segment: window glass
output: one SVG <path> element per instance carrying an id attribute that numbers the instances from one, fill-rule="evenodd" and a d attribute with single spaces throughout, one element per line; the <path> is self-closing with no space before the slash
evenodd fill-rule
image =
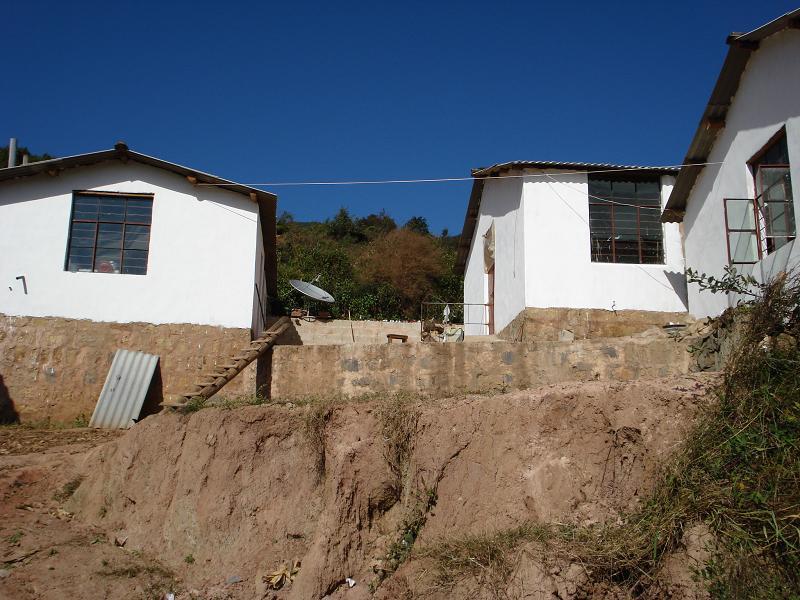
<path id="1" fill-rule="evenodd" d="M 122 198 L 101 198 L 99 208 L 99 221 L 109 221 L 120 222 L 124 221 L 125 209 L 125 200 Z"/>
<path id="2" fill-rule="evenodd" d="M 95 241 L 96 225 L 93 223 L 77 222 L 73 222 L 71 230 L 71 242 L 73 247 L 93 247 Z"/>
<path id="3" fill-rule="evenodd" d="M 93 247 L 71 247 L 68 259 L 68 270 L 73 272 L 82 271 L 92 271 Z"/>
<path id="4" fill-rule="evenodd" d="M 99 199 L 96 197 L 76 197 L 73 201 L 73 219 L 88 220 L 96 220 L 97 218 L 99 203 Z"/>
<path id="5" fill-rule="evenodd" d="M 732 263 L 753 263 L 758 260 L 757 241 L 755 232 L 729 232 L 729 244 Z"/>
<path id="6" fill-rule="evenodd" d="M 131 250 L 124 253 L 124 261 L 122 267 L 122 272 L 128 274 L 145 274 L 147 269 L 148 253 L 145 251 Z"/>
<path id="7" fill-rule="evenodd" d="M 592 259 L 598 262 L 613 262 L 612 243 L 611 206 L 600 204 L 590 204 L 590 226 Z"/>
<path id="8" fill-rule="evenodd" d="M 97 247 L 101 248 L 116 249 L 120 249 L 122 245 L 123 224 L 107 223 L 100 223 L 98 227 L 97 243 Z"/>
<path id="9" fill-rule="evenodd" d="M 784 132 L 766 148 L 761 151 L 751 163 L 756 187 L 756 205 L 758 209 L 758 229 L 761 235 L 761 249 L 768 254 L 775 251 L 795 238 L 796 229 L 787 142 Z"/>
<path id="10" fill-rule="evenodd" d="M 755 230 L 755 214 L 753 208 L 753 202 L 749 199 L 727 199 L 726 203 L 728 228 L 734 230 Z"/>
<path id="11" fill-rule="evenodd" d="M 150 226 L 127 225 L 125 231 L 124 249 L 139 250 L 147 251 L 149 246 Z"/>
<path id="12" fill-rule="evenodd" d="M 639 179 L 629 176 L 632 180 L 617 179 L 589 175 L 589 184 L 591 260 L 597 262 L 664 264 L 663 227 L 660 221 L 661 211 L 660 183 L 658 179 Z"/>
<path id="13" fill-rule="evenodd" d="M 133 223 L 151 223 L 152 204 L 152 200 L 145 200 L 129 199 L 127 202 L 127 212 L 126 221 Z"/>
<path id="14" fill-rule="evenodd" d="M 70 271 L 90 271 L 107 273 L 146 274 L 147 268 L 153 201 L 151 197 L 76 193 L 73 198 L 73 206 L 67 253 L 66 269 Z"/>

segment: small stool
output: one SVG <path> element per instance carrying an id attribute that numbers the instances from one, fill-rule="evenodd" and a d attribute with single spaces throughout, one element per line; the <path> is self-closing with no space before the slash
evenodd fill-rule
<path id="1" fill-rule="evenodd" d="M 395 334 L 387 334 L 387 343 L 392 344 L 394 339 L 395 340 L 400 340 L 402 344 L 403 343 L 407 343 L 408 337 L 407 335 Z"/>

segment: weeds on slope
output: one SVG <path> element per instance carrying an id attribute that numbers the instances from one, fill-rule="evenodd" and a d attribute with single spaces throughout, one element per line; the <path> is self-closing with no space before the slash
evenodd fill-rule
<path id="1" fill-rule="evenodd" d="M 398 501 L 401 497 L 410 461 L 419 418 L 419 411 L 413 401 L 414 397 L 407 394 L 394 394 L 377 406 L 377 414 L 384 446 L 384 456 L 392 478 L 392 486 L 395 497 Z"/>
<path id="2" fill-rule="evenodd" d="M 638 512 L 624 516 L 623 525 L 605 524 L 587 527 L 559 524 L 524 523 L 517 527 L 484 535 L 453 537 L 427 548 L 419 554 L 435 561 L 441 584 L 447 584 L 466 576 L 476 576 L 482 581 L 505 581 L 511 573 L 515 555 L 523 545 L 539 550 L 542 556 L 583 563 L 593 581 L 620 584 L 634 595 L 644 592 L 656 581 L 662 558 L 679 546 L 685 530 L 697 523 L 706 523 L 715 539 L 710 558 L 700 573 L 714 598 L 800 598 L 800 348 L 800 281 L 797 274 L 780 277 L 762 286 L 746 278 L 732 278 L 732 282 L 754 296 L 736 309 L 734 318 L 725 318 L 735 329 L 716 403 L 703 416 L 665 472 L 649 499 Z M 728 291 L 723 284 L 715 291 Z"/>
<path id="3" fill-rule="evenodd" d="M 322 397 L 311 396 L 290 401 L 273 400 L 273 404 L 289 404 L 304 408 L 304 434 L 316 459 L 316 468 L 319 478 L 325 475 L 325 437 L 326 429 L 337 407 L 347 404 L 373 402 L 377 403 L 376 413 L 384 446 L 384 456 L 393 478 L 392 485 L 398 499 L 402 488 L 402 481 L 411 453 L 419 413 L 414 406 L 414 402 L 419 400 L 420 396 L 402 393 L 387 393 L 375 392 L 353 397 L 346 396 Z"/>

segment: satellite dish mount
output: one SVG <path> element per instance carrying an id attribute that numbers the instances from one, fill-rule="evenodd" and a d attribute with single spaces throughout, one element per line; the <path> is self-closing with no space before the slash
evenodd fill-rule
<path id="1" fill-rule="evenodd" d="M 330 304 L 334 303 L 335 301 L 334 297 L 323 289 L 313 284 L 320 279 L 320 275 L 317 275 L 312 281 L 311 283 L 300 280 L 289 280 L 289 284 L 307 298 L 319 302 Z M 311 316 L 308 304 L 305 311 L 305 315 L 291 315 L 294 316 Z"/>

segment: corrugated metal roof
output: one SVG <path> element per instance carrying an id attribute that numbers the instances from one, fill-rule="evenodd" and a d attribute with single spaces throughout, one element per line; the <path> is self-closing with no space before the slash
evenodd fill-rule
<path id="1" fill-rule="evenodd" d="M 634 165 L 624 165 L 605 163 L 573 162 L 549 161 L 525 161 L 519 160 L 495 164 L 488 167 L 477 168 L 472 170 L 473 177 L 483 177 L 495 175 L 511 169 L 523 169 L 527 168 L 538 169 L 588 170 L 586 171 L 611 169 L 630 170 L 648 170 L 665 174 L 673 174 L 678 173 L 679 168 L 663 167 L 657 167 Z"/>
<path id="2" fill-rule="evenodd" d="M 90 422 L 90 427 L 101 428 L 129 428 L 139 415 L 159 358 L 158 356 L 140 352 L 118 349 L 114 358 Z"/>

